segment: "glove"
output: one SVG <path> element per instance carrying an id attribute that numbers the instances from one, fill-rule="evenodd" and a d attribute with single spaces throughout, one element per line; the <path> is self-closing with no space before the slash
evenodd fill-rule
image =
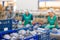
<path id="1" fill-rule="evenodd" d="M 21 25 L 22 23 L 20 20 L 18 24 Z"/>
<path id="2" fill-rule="evenodd" d="M 45 28 L 51 29 L 55 27 L 55 25 L 52 25 L 48 24 Z"/>

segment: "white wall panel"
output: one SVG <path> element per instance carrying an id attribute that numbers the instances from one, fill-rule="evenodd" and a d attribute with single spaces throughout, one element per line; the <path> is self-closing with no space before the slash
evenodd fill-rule
<path id="1" fill-rule="evenodd" d="M 21 9 L 22 10 L 26 9 L 31 10 L 37 10 L 38 8 L 38 0 L 17 0 L 16 3 L 16 7 L 19 11 Z"/>
<path id="2" fill-rule="evenodd" d="M 39 7 L 45 7 L 45 2 L 39 2 Z"/>
<path id="3" fill-rule="evenodd" d="M 46 7 L 60 7 L 60 1 L 49 1 L 47 2 L 46 3 Z"/>

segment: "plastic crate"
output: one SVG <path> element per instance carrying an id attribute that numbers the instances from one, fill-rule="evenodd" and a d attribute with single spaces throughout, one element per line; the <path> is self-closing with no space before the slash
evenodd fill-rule
<path id="1" fill-rule="evenodd" d="M 8 28 L 8 30 L 11 30 L 12 28 L 12 20 L 10 19 L 6 20 L 0 20 L 0 31 L 4 31 L 4 28 Z"/>
<path id="2" fill-rule="evenodd" d="M 39 36 L 39 40 L 50 40 L 50 32 L 51 31 L 47 30 L 45 32 L 44 30 L 41 34 L 37 35 Z"/>
<path id="3" fill-rule="evenodd" d="M 50 40 L 50 32 L 48 31 L 42 31 L 44 32 L 38 35 L 36 35 L 29 37 L 24 38 L 24 40 Z M 14 30 L 10 30 L 1 32 L 0 34 L 0 38 L 3 39 L 3 37 L 3 35 L 13 33 L 23 29 L 26 30 L 28 30 L 30 27 L 26 28 L 25 28 Z M 4 39 L 4 40 L 8 40 L 6 39 Z M 20 38 L 20 40 L 21 40 L 21 39 Z"/>
<path id="4" fill-rule="evenodd" d="M 50 36 L 49 35 L 41 34 L 39 36 L 39 40 L 50 40 Z"/>
<path id="5" fill-rule="evenodd" d="M 16 30 L 10 30 L 6 31 L 0 32 L 0 39 L 3 39 L 3 35 L 13 33 L 18 31 Z"/>
<path id="6" fill-rule="evenodd" d="M 33 30 L 32 26 L 30 27 L 26 27 L 19 29 L 15 30 L 11 30 L 5 31 L 0 32 L 0 39 L 4 38 L 3 37 L 3 35 L 12 33 L 17 32 L 20 30 L 29 30 L 33 31 L 32 28 Z"/>
<path id="7" fill-rule="evenodd" d="M 34 36 L 23 38 L 25 39 L 18 39 L 21 40 L 38 40 L 38 35 L 34 35 Z M 3 40 L 9 40 L 7 39 L 0 39 Z"/>
<path id="8" fill-rule="evenodd" d="M 33 35 L 35 36 L 30 35 L 32 36 L 25 37 L 24 40 L 38 40 L 38 35 Z M 9 34 L 15 32 L 17 32 L 17 30 L 12 30 L 14 31 L 9 30 L 11 31 L 7 31 L 4 33 L 2 34 L 0 38 L 2 38 L 0 40 L 4 39 L 3 38 L 3 35 L 5 34 Z M 5 39 L 3 40 L 7 40 L 9 39 Z M 21 40 L 23 39 L 18 39 Z"/>

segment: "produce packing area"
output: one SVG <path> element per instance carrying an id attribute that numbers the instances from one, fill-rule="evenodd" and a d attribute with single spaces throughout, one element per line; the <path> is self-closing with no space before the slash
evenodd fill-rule
<path id="1" fill-rule="evenodd" d="M 60 40 L 60 0 L 27 0 L 29 1 L 25 0 L 0 0 L 0 40 Z M 51 23 L 54 23 L 54 24 L 52 25 L 51 26 L 51 27 L 54 26 L 56 26 L 57 23 L 58 24 L 58 28 L 54 27 L 51 29 L 48 28 L 48 27 L 46 28 L 47 25 L 50 26 L 51 25 L 50 24 L 47 23 L 49 23 L 48 20 L 50 21 L 51 20 L 47 18 L 50 16 L 49 13 L 50 12 L 55 14 L 53 16 L 56 16 L 57 18 L 56 17 L 57 21 L 56 19 L 56 24 L 55 24 L 54 22 L 55 21 L 54 17 L 53 18 L 52 20 L 54 21 Z M 26 25 L 24 24 L 26 21 L 27 24 Z M 28 15 L 31 14 L 30 16 L 27 16 L 28 13 Z M 25 14 L 27 15 L 24 15 Z"/>

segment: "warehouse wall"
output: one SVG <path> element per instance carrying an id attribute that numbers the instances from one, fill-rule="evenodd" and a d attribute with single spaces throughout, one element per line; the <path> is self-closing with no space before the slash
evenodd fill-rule
<path id="1" fill-rule="evenodd" d="M 0 2 L 3 1 L 14 1 L 12 0 L 0 0 Z"/>
<path id="2" fill-rule="evenodd" d="M 60 1 L 41 1 L 43 2 L 39 1 L 39 7 L 60 7 Z"/>
<path id="3" fill-rule="evenodd" d="M 38 8 L 38 0 L 19 0 L 17 1 L 16 2 L 16 7 L 18 10 L 23 9 L 35 10 L 39 9 Z"/>

